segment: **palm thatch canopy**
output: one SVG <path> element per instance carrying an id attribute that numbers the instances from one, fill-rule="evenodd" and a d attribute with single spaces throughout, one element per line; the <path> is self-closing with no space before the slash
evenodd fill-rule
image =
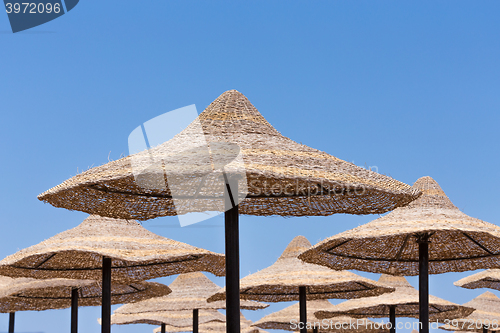
<path id="1" fill-rule="evenodd" d="M 11 277 L 0 276 L 0 313 L 23 311 L 39 311 L 51 309 L 62 309 L 71 307 L 71 295 L 73 289 L 78 289 L 79 301 L 79 306 L 97 306 L 101 305 L 102 288 L 100 283 L 92 280 L 52 279 L 10 278 Z M 171 292 L 168 287 L 160 283 L 148 282 L 132 282 L 127 284 L 121 284 L 115 283 L 111 289 L 111 300 L 112 304 L 132 303 L 160 295 L 166 295 Z"/>
<path id="2" fill-rule="evenodd" d="M 50 238 L 38 244 L 19 251 L 0 261 L 0 274 L 12 277 L 89 279 L 100 280 L 103 257 L 112 257 L 112 277 L 114 281 L 121 282 L 144 280 L 170 275 L 201 270 L 210 272 L 219 276 L 224 275 L 224 255 L 215 253 L 157 235 L 148 231 L 135 221 L 115 219 L 91 215 L 78 226 Z"/>
<path id="3" fill-rule="evenodd" d="M 203 324 L 200 324 L 198 328 L 199 333 L 222 332 L 226 332 L 226 327 L 224 322 L 214 321 Z M 248 320 L 240 312 L 240 319 L 241 333 L 265 333 L 267 332 L 257 327 L 252 327 L 252 321 Z M 192 326 L 177 327 L 166 325 L 166 332 L 172 332 L 170 333 L 179 332 L 192 332 L 193 330 Z M 161 332 L 161 327 L 153 329 L 153 332 L 157 333 Z"/>
<path id="4" fill-rule="evenodd" d="M 192 310 L 197 309 L 226 309 L 226 302 L 216 302 L 208 303 L 207 298 L 221 288 L 211 281 L 201 272 L 193 272 L 179 275 L 170 285 L 172 293 L 163 297 L 156 297 L 132 304 L 126 304 L 115 310 L 115 314 L 131 314 L 151 312 L 166 311 Z M 255 310 L 267 308 L 268 304 L 251 301 L 240 301 L 240 309 Z"/>
<path id="5" fill-rule="evenodd" d="M 184 311 L 167 311 L 149 312 L 129 314 L 122 314 L 116 313 L 111 316 L 111 324 L 123 325 L 130 324 L 145 324 L 158 325 L 165 324 L 176 327 L 183 327 L 192 325 L 193 319 L 193 311 L 182 310 Z M 199 324 L 202 324 L 216 321 L 217 322 L 225 322 L 225 316 L 216 310 L 206 309 L 208 310 L 199 310 L 198 315 L 198 320 Z"/>
<path id="6" fill-rule="evenodd" d="M 483 330 L 483 326 L 496 330 L 500 329 L 500 300 L 497 296 L 490 292 L 485 292 L 472 300 L 462 305 L 476 309 L 473 313 L 466 317 L 451 321 L 453 324 L 457 322 L 457 325 L 449 325 L 449 324 L 438 327 L 445 330 L 460 331 L 473 331 L 480 332 Z"/>
<path id="7" fill-rule="evenodd" d="M 403 183 L 347 162 L 326 153 L 295 142 L 285 137 L 272 127 L 243 94 L 235 90 L 225 92 L 213 102 L 184 130 L 168 141 L 148 150 L 88 170 L 39 195 L 39 199 L 58 207 L 116 218 L 145 220 L 163 216 L 179 215 L 185 212 L 224 211 L 223 202 L 224 187 L 219 178 L 220 173 L 209 173 L 221 168 L 230 173 L 243 171 L 245 176 L 240 181 L 239 188 L 248 190 L 238 196 L 246 198 L 239 204 L 239 213 L 248 215 L 323 216 L 338 213 L 361 214 L 383 213 L 407 204 L 419 196 L 420 192 Z M 236 152 L 228 148 L 213 148 L 221 144 L 230 144 L 238 148 Z M 183 184 L 181 193 L 172 188 L 171 182 L 178 184 L 179 180 Z M 174 195 L 179 199 L 174 205 Z"/>
<path id="8" fill-rule="evenodd" d="M 305 263 L 297 258 L 299 254 L 311 247 L 310 242 L 303 236 L 296 236 L 289 244 L 277 261 L 269 267 L 241 279 L 240 286 L 240 298 L 245 299 L 269 302 L 294 301 L 299 300 L 299 286 L 307 286 L 307 300 L 337 298 L 346 299 L 379 295 L 383 293 L 391 292 L 395 289 L 347 271 L 335 271 L 319 265 Z M 225 288 L 208 299 L 209 302 L 225 299 Z"/>
<path id="9" fill-rule="evenodd" d="M 408 317 L 419 318 L 419 298 L 418 291 L 413 288 L 404 277 L 388 275 L 383 274 L 380 278 L 378 282 L 395 288 L 396 292 L 384 294 L 380 296 L 349 300 L 337 305 L 330 310 L 322 310 L 314 314 L 317 318 L 322 319 L 345 315 L 357 318 L 378 318 L 389 317 L 390 313 L 390 306 L 395 306 L 396 317 Z M 429 317 L 431 321 L 438 321 L 442 322 L 446 319 L 460 318 L 471 314 L 475 308 L 458 305 L 431 295 L 429 298 Z"/>
<path id="10" fill-rule="evenodd" d="M 500 290 L 500 269 L 489 269 L 484 271 L 473 274 L 460 280 L 455 282 L 454 285 L 465 288 L 469 289 L 488 288 L 498 290 Z"/>
<path id="11" fill-rule="evenodd" d="M 345 316 L 333 318 L 330 320 L 322 320 L 314 316 L 316 312 L 334 307 L 328 300 L 313 300 L 308 302 L 307 317 L 308 331 L 312 331 L 313 328 L 318 328 L 320 332 L 357 332 L 361 333 L 378 332 L 388 332 L 389 330 L 367 319 L 357 319 Z M 299 304 L 297 303 L 282 310 L 270 314 L 257 321 L 252 325 L 265 329 L 276 329 L 292 331 L 298 331 L 297 324 L 300 322 L 299 317 Z"/>
<path id="12" fill-rule="evenodd" d="M 453 205 L 436 181 L 429 177 L 422 177 L 413 184 L 414 190 L 421 190 L 424 194 L 406 207 L 398 208 L 388 214 L 369 223 L 326 239 L 298 257 L 303 260 L 310 263 L 320 264 L 337 270 L 350 269 L 407 276 L 418 275 L 419 256 L 418 241 L 420 237 L 429 237 L 429 273 L 434 274 L 500 267 L 500 227 L 466 215 Z"/>

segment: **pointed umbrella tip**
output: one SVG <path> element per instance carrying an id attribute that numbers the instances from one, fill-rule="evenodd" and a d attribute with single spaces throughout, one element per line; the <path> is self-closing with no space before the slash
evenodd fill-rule
<path id="1" fill-rule="evenodd" d="M 310 242 L 308 241 L 306 237 L 299 235 L 294 238 L 288 245 L 278 260 L 288 258 L 295 258 L 299 256 L 300 254 L 308 249 L 312 246 Z"/>
<path id="2" fill-rule="evenodd" d="M 429 176 L 425 176 L 420 178 L 413 184 L 413 188 L 420 190 L 425 195 L 435 195 L 442 196 L 446 197 L 445 193 L 437 182 L 436 180 Z"/>
<path id="3" fill-rule="evenodd" d="M 399 276 L 387 274 L 381 274 L 381 275 L 378 281 L 379 283 L 393 287 L 412 287 L 409 283 L 404 276 Z"/>

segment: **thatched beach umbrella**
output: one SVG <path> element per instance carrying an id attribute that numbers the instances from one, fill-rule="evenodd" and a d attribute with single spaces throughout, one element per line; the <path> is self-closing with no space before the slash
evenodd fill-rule
<path id="1" fill-rule="evenodd" d="M 308 316 L 309 320 L 304 328 L 309 332 L 330 332 L 353 333 L 388 332 L 384 325 L 379 324 L 366 319 L 359 319 L 345 316 L 333 318 L 330 320 L 321 320 L 314 315 L 316 312 L 334 307 L 328 300 L 314 300 L 309 302 L 308 310 Z M 282 310 L 270 314 L 255 322 L 253 326 L 259 327 L 265 329 L 269 329 L 294 331 L 298 331 L 300 320 L 298 315 L 299 305 L 300 304 L 296 303 Z"/>
<path id="2" fill-rule="evenodd" d="M 168 311 L 148 312 L 129 314 L 120 314 L 114 313 L 111 317 L 111 323 L 119 325 L 132 324 L 168 325 L 176 327 L 184 327 L 192 325 L 192 312 L 188 310 L 183 311 Z M 200 310 L 198 316 L 199 324 L 202 324 L 215 321 L 220 322 L 225 322 L 225 316 L 216 310 L 209 309 L 205 310 Z"/>
<path id="3" fill-rule="evenodd" d="M 334 269 L 354 269 L 364 271 L 402 275 L 419 275 L 419 318 L 421 325 L 421 332 L 428 333 L 429 321 L 428 274 L 438 274 L 448 272 L 458 272 L 493 267 L 500 267 L 500 261 L 497 255 L 500 254 L 500 227 L 468 216 L 453 205 L 437 183 L 431 177 L 421 177 L 412 187 L 423 192 L 421 197 L 405 207 L 396 209 L 392 212 L 369 223 L 326 239 L 298 257 L 307 262 L 324 265 Z"/>
<path id="4" fill-rule="evenodd" d="M 199 333 L 224 332 L 226 331 L 226 325 L 224 322 L 216 321 L 212 321 L 207 323 L 200 325 L 199 329 Z M 241 333 L 267 333 L 267 332 L 257 327 L 252 327 L 252 321 L 246 319 L 240 311 L 240 321 Z M 194 327 L 190 326 L 178 327 L 167 325 L 163 325 L 153 330 L 154 333 L 159 333 L 172 332 L 170 333 L 179 332 L 192 332 Z"/>
<path id="5" fill-rule="evenodd" d="M 48 279 L 14 278 L 0 276 L 0 312 L 4 313 L 6 312 L 13 313 L 19 311 L 40 311 L 52 309 L 62 309 L 71 307 L 71 333 L 77 333 L 78 306 L 97 306 L 101 304 L 102 291 L 101 284 L 96 281 L 90 280 L 62 279 Z M 167 295 L 171 290 L 166 286 L 158 283 L 150 282 L 131 282 L 127 284 L 121 284 L 117 283 L 113 284 L 111 292 L 111 304 L 118 304 L 135 302 L 156 296 L 160 294 Z M 13 315 L 12 318 L 12 324 L 8 325 L 13 327 Z"/>
<path id="6" fill-rule="evenodd" d="M 500 290 L 500 269 L 489 269 L 471 275 L 459 280 L 455 282 L 454 281 L 454 285 L 468 289 L 487 288 L 498 290 Z"/>
<path id="7" fill-rule="evenodd" d="M 315 313 L 317 318 L 322 319 L 345 315 L 357 318 L 379 318 L 390 317 L 391 331 L 395 333 L 396 323 L 396 317 L 409 317 L 418 318 L 419 314 L 419 298 L 418 291 L 413 288 L 404 277 L 383 274 L 377 282 L 396 288 L 395 292 L 381 295 L 380 296 L 349 300 L 339 304 L 330 310 L 322 310 Z M 469 307 L 461 306 L 431 295 L 429 297 L 429 319 L 432 321 L 438 321 L 442 322 L 446 319 L 451 319 L 464 317 L 470 314 L 474 309 Z"/>
<path id="8" fill-rule="evenodd" d="M 500 300 L 497 296 L 490 292 L 486 292 L 468 302 L 462 305 L 473 308 L 476 310 L 471 314 L 463 318 L 451 320 L 447 324 L 440 327 L 442 329 L 450 331 L 473 331 L 486 333 L 489 329 L 496 330 L 500 330 Z"/>
<path id="9" fill-rule="evenodd" d="M 191 273 L 181 274 L 168 286 L 172 289 L 172 293 L 166 296 L 153 298 L 132 304 L 126 304 L 115 310 L 114 315 L 128 315 L 154 313 L 187 310 L 192 312 L 192 322 L 193 332 L 197 333 L 198 324 L 203 323 L 199 318 L 199 311 L 210 309 L 225 309 L 227 305 L 223 301 L 208 303 L 207 298 L 212 295 L 221 288 L 210 280 L 202 272 L 193 272 Z M 254 310 L 263 309 L 269 306 L 267 304 L 245 300 L 240 303 L 241 309 Z M 188 326 L 186 325 L 177 325 L 172 323 L 164 322 L 174 326 Z"/>
<path id="10" fill-rule="evenodd" d="M 311 247 L 310 242 L 303 236 L 296 236 L 289 244 L 277 261 L 269 267 L 240 279 L 240 297 L 243 299 L 256 300 L 268 302 L 299 301 L 300 307 L 300 319 L 303 323 L 307 322 L 306 300 L 341 298 L 345 299 L 374 296 L 394 291 L 392 287 L 368 279 L 347 271 L 337 271 L 318 265 L 305 263 L 297 258 L 300 254 Z M 225 298 L 225 290 L 223 289 L 208 299 L 210 301 L 217 301 Z"/>
<path id="11" fill-rule="evenodd" d="M 117 218 L 145 220 L 162 216 L 171 216 L 190 212 L 225 211 L 226 274 L 228 330 L 232 333 L 239 331 L 239 242 L 238 219 L 239 213 L 262 216 L 278 215 L 283 216 L 325 216 L 337 213 L 362 214 L 382 213 L 407 204 L 416 198 L 420 193 L 406 184 L 397 181 L 389 177 L 367 170 L 323 152 L 295 142 L 283 136 L 269 124 L 245 96 L 234 90 L 224 93 L 208 106 L 193 123 L 169 141 L 150 149 L 86 171 L 39 195 L 39 199 L 59 207 Z"/>
<path id="12" fill-rule="evenodd" d="M 86 219 L 78 226 L 50 238 L 38 244 L 22 250 L 0 261 L 0 274 L 13 277 L 52 278 L 87 279 L 98 280 L 102 279 L 102 304 L 103 332 L 109 333 L 109 319 L 111 315 L 111 280 L 118 283 L 126 283 L 132 281 L 137 281 L 186 272 L 205 270 L 220 276 L 224 274 L 224 256 L 159 236 L 146 230 L 138 222 L 131 220 L 120 220 L 92 215 Z"/>

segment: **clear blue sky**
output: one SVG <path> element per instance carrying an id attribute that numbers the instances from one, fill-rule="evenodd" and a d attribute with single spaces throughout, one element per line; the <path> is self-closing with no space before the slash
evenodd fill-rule
<path id="1" fill-rule="evenodd" d="M 0 94 L 2 122 L 0 172 L 2 176 L 0 258 L 79 224 L 87 215 L 54 208 L 37 200 L 37 195 L 81 171 L 127 154 L 127 136 L 140 124 L 167 111 L 195 103 L 199 112 L 225 90 L 236 89 L 245 94 L 274 127 L 290 138 L 362 166 L 376 166 L 378 171 L 410 184 L 423 175 L 435 178 L 457 207 L 469 215 L 494 223 L 500 223 L 498 187 L 500 103 L 500 2 L 496 1 L 202 1 L 81 1 L 69 14 L 26 32 L 12 35 L 6 14 L 0 14 Z M 337 215 L 319 218 L 241 217 L 241 276 L 271 265 L 294 236 L 302 234 L 313 243 L 371 220 L 379 216 Z M 143 223 L 146 228 L 158 234 L 218 252 L 224 251 L 222 218 L 216 218 L 189 228 L 179 228 L 177 218 L 161 218 Z M 16 331 L 61 333 L 69 330 L 69 310 L 18 313 Z M 451 273 L 430 277 L 431 294 L 460 304 L 485 291 L 459 289 L 451 283 L 470 273 Z M 96 320 L 100 315 L 100 308 L 81 308 L 80 332 L 101 332 Z M 115 333 L 148 332 L 154 327 L 129 325 L 111 328 Z M 268 310 L 246 314 L 252 321 L 290 304 L 273 304 Z M 8 314 L 0 314 L 0 331 L 6 331 Z M 160 280 L 169 284 L 173 277 Z M 379 275 L 361 273 L 376 279 Z M 213 279 L 221 285 L 224 279 Z"/>

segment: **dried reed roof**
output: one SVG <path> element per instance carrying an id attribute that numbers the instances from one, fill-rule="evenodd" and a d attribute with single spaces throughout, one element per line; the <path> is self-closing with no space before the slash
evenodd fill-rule
<path id="1" fill-rule="evenodd" d="M 323 326 L 325 322 L 315 316 L 314 313 L 324 309 L 329 309 L 335 306 L 326 300 L 313 300 L 308 302 L 307 313 L 307 321 L 311 327 L 307 327 L 308 331 L 312 331 L 312 326 L 316 326 L 320 332 L 357 332 L 361 333 L 378 332 L 389 332 L 385 329 L 374 329 L 374 322 L 367 319 L 363 320 L 345 316 L 333 318 L 326 323 L 327 327 Z M 270 329 L 294 331 L 298 331 L 296 324 L 299 322 L 299 303 L 296 303 L 286 308 L 270 314 L 255 322 L 253 325 L 265 329 Z M 360 325 L 350 328 L 348 327 L 353 323 L 358 323 L 358 319 Z"/>
<path id="2" fill-rule="evenodd" d="M 225 262 L 224 255 L 215 253 L 157 235 L 147 230 L 135 221 L 115 219 L 91 215 L 78 226 L 58 234 L 38 244 L 19 251 L 0 261 L 0 274 L 13 277 L 54 278 L 64 278 L 101 280 L 102 256 L 112 257 L 112 279 L 119 282 L 150 279 L 169 275 L 202 270 L 207 271 L 219 276 L 224 275 L 225 269 Z"/>
<path id="3" fill-rule="evenodd" d="M 226 302 L 217 302 L 207 303 L 207 298 L 219 290 L 221 288 L 207 278 L 202 272 L 194 272 L 192 273 L 180 274 L 170 285 L 172 293 L 166 296 L 153 298 L 132 304 L 126 304 L 114 311 L 118 314 L 129 314 L 150 312 L 165 311 L 192 310 L 195 309 L 226 309 Z M 262 303 L 244 300 L 240 302 L 240 309 L 254 310 L 267 308 L 270 305 Z"/>
<path id="4" fill-rule="evenodd" d="M 176 327 L 183 327 L 192 325 L 193 321 L 193 311 L 184 310 L 182 311 L 167 311 L 149 312 L 129 314 L 120 314 L 115 312 L 111 317 L 111 324 L 123 325 L 128 324 L 142 324 L 161 325 L 162 323 Z M 199 310 L 198 315 L 198 322 L 201 324 L 217 321 L 218 322 L 225 322 L 225 316 L 216 310 L 206 309 L 208 310 Z"/>
<path id="5" fill-rule="evenodd" d="M 240 158 L 225 165 L 225 170 L 244 170 L 246 177 L 240 180 L 239 188 L 245 188 L 249 191 L 239 196 L 247 196 L 239 206 L 239 213 L 251 215 L 309 216 L 313 215 L 324 216 L 336 213 L 363 214 L 383 213 L 407 204 L 419 196 L 419 191 L 391 178 L 360 167 L 323 152 L 295 142 L 285 137 L 272 127 L 243 94 L 235 90 L 225 92 L 207 107 L 194 122 L 170 140 L 151 149 L 88 170 L 39 195 L 39 199 L 58 207 L 117 218 L 145 220 L 163 216 L 177 215 L 177 211 L 224 211 L 222 199 L 224 188 L 216 177 L 200 177 L 217 169 L 217 163 L 204 156 L 207 144 L 211 147 L 224 143 L 237 146 Z M 168 173 L 167 178 L 181 180 L 186 187 L 177 197 L 186 201 L 174 205 L 172 190 L 165 181 L 164 173 Z M 228 159 L 234 151 L 221 149 L 221 160 Z M 141 169 L 141 181 L 137 184 L 134 174 Z M 199 196 L 193 195 L 196 188 Z"/>
<path id="6" fill-rule="evenodd" d="M 500 267 L 500 260 L 497 255 L 500 254 L 500 227 L 466 215 L 453 205 L 436 181 L 429 177 L 422 177 L 415 182 L 414 189 L 423 191 L 423 195 L 406 207 L 398 208 L 384 216 L 364 225 L 333 236 L 317 244 L 298 257 L 307 262 L 324 265 L 334 269 L 354 269 L 364 271 L 410 276 L 417 275 L 419 262 L 418 237 L 425 233 L 430 234 L 429 242 L 429 273 L 434 274 Z"/>
<path id="7" fill-rule="evenodd" d="M 457 319 L 458 325 L 454 326 L 448 324 L 438 327 L 445 330 L 462 331 L 482 331 L 482 325 L 488 326 L 492 325 L 492 329 L 497 330 L 500 328 L 500 300 L 497 296 L 490 292 L 486 292 L 467 302 L 462 305 L 473 308 L 476 310 L 471 314 L 463 318 Z"/>
<path id="8" fill-rule="evenodd" d="M 55 279 L 9 278 L 11 277 L 0 276 L 0 312 L 4 313 L 22 311 L 39 311 L 51 309 L 58 309 L 69 308 L 71 305 L 71 299 L 72 289 L 78 289 L 79 301 L 79 306 L 97 306 L 101 305 L 102 288 L 99 282 L 91 280 Z M 111 288 L 111 300 L 112 304 L 130 303 L 135 302 L 160 295 L 166 295 L 171 292 L 168 287 L 160 283 L 148 282 L 132 282 L 127 284 L 113 284 Z"/>
<path id="9" fill-rule="evenodd" d="M 361 297 L 374 296 L 393 291 L 392 288 L 347 271 L 337 271 L 318 265 L 305 263 L 297 258 L 299 254 L 311 247 L 310 242 L 303 236 L 296 236 L 289 244 L 277 261 L 269 267 L 240 279 L 240 298 L 270 302 L 292 301 L 299 300 L 299 286 L 307 286 L 307 300 L 339 298 L 343 299 Z M 219 301 L 225 299 L 225 288 L 210 297 L 208 301 Z"/>
<path id="10" fill-rule="evenodd" d="M 395 292 L 381 295 L 380 296 L 349 300 L 337 305 L 330 310 L 323 310 L 315 313 L 316 317 L 320 319 L 330 318 L 336 316 L 346 315 L 356 318 L 378 318 L 389 317 L 390 311 L 390 306 L 395 306 L 396 317 L 408 317 L 419 318 L 419 298 L 418 291 L 412 287 L 404 277 L 388 275 L 383 274 L 380 278 L 378 282 L 395 288 Z M 468 315 L 475 310 L 471 307 L 461 306 L 431 295 L 429 297 L 429 319 L 432 321 L 441 321 L 448 319 L 460 318 Z"/>
<path id="11" fill-rule="evenodd" d="M 487 269 L 489 270 L 482 271 L 461 279 L 455 282 L 454 285 L 468 289 L 487 288 L 498 290 L 500 290 L 500 269 Z"/>
<path id="12" fill-rule="evenodd" d="M 212 321 L 214 322 L 207 322 L 209 323 L 200 324 L 198 328 L 200 333 L 217 332 L 226 332 L 225 322 Z M 257 327 L 252 327 L 252 321 L 246 319 L 240 311 L 240 321 L 241 333 L 265 333 L 267 332 Z M 192 332 L 192 327 L 191 325 L 183 327 L 175 327 L 166 325 L 166 332 L 172 332 L 170 333 L 179 332 Z M 153 329 L 153 332 L 157 333 L 161 332 L 161 327 Z"/>

